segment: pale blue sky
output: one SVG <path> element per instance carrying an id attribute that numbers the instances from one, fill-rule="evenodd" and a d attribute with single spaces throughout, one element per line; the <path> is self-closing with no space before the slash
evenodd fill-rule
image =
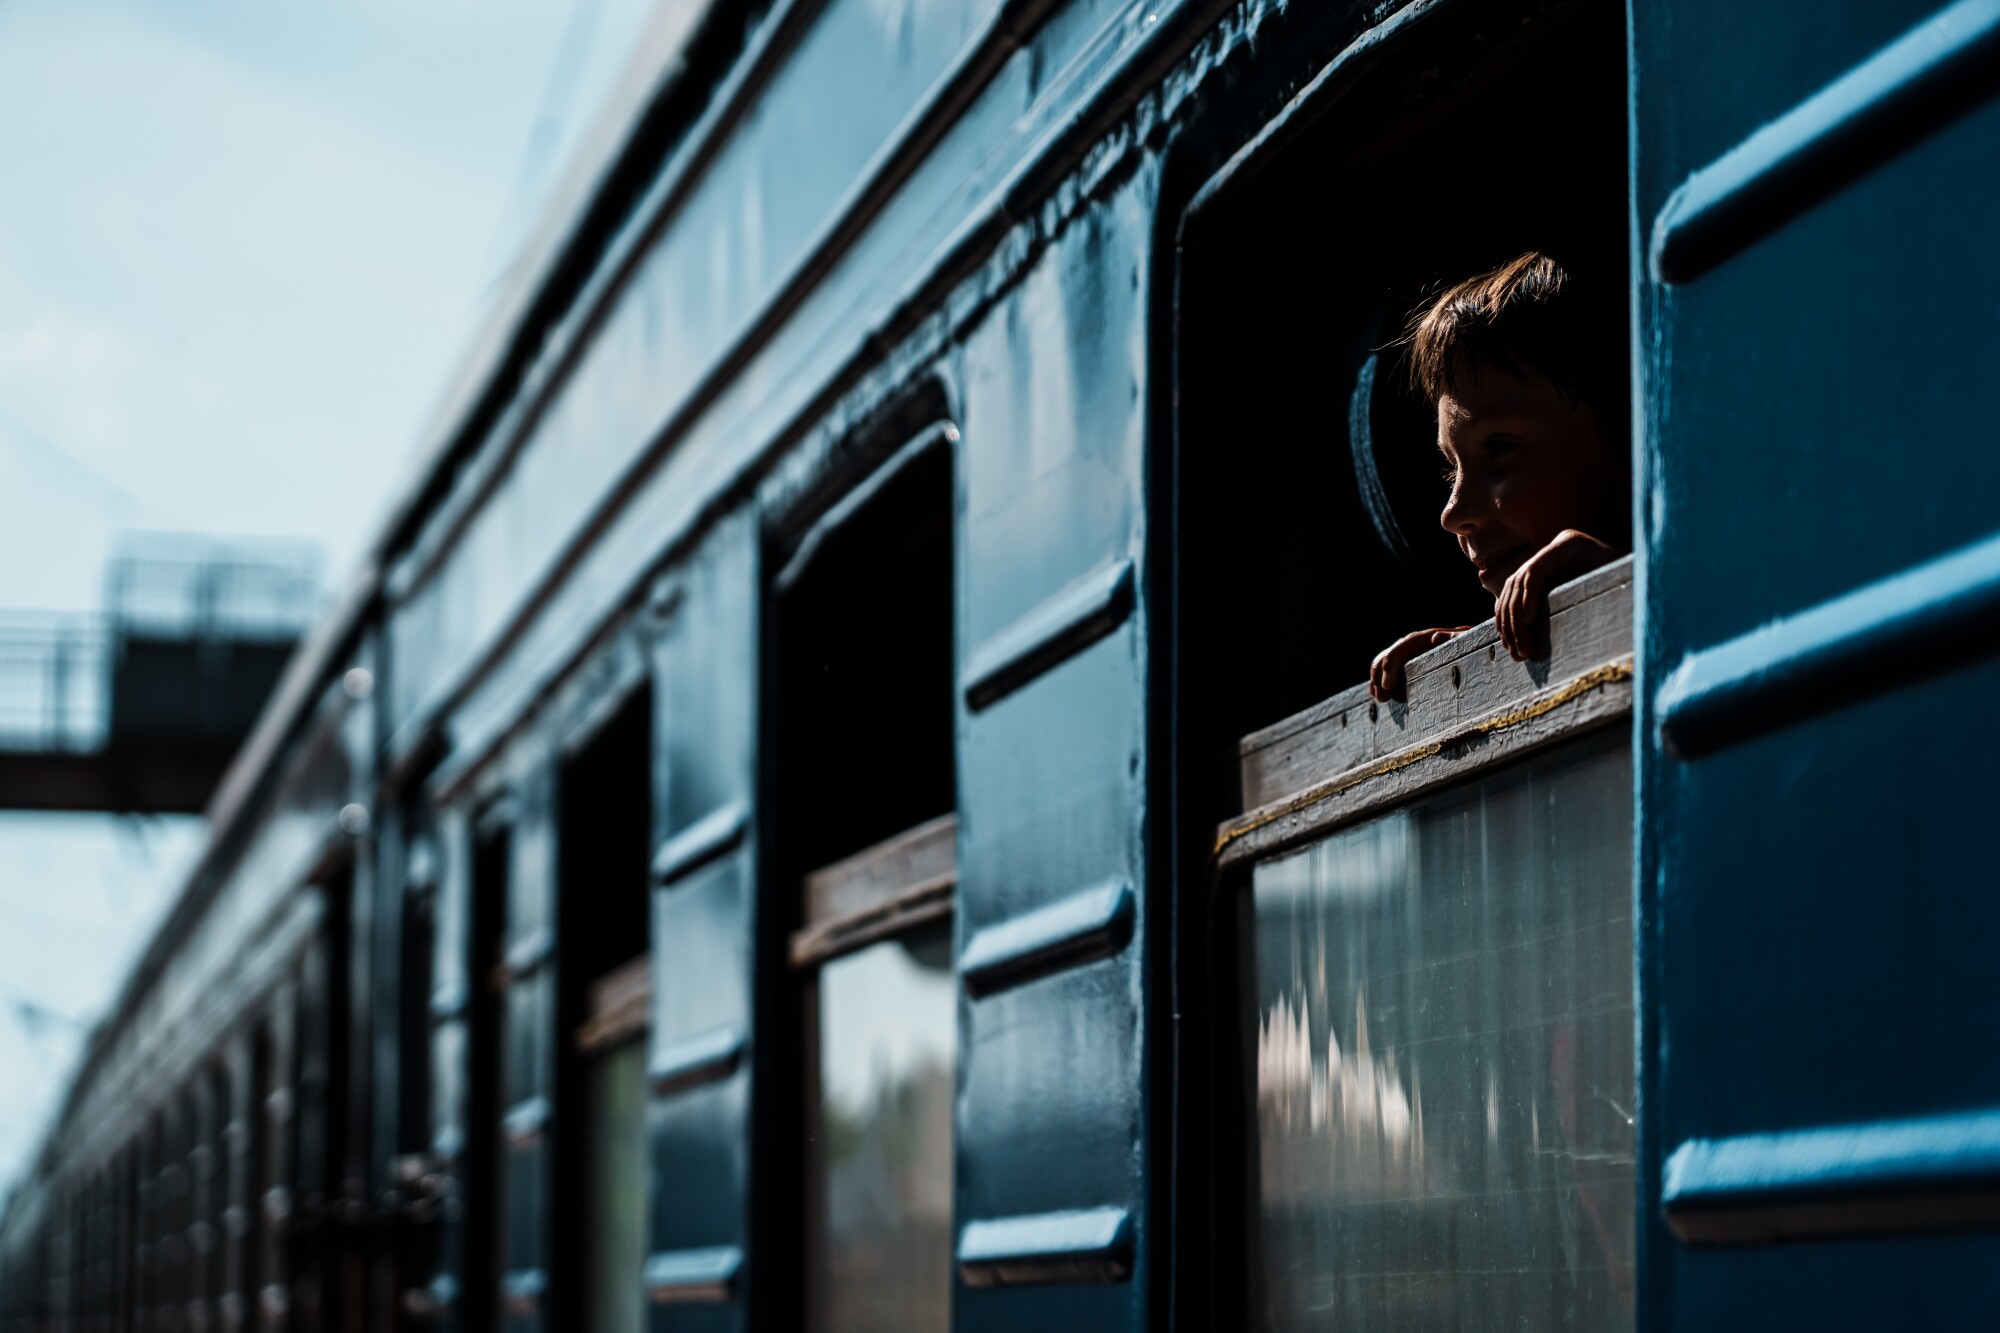
<path id="1" fill-rule="evenodd" d="M 335 581 L 346 577 L 394 488 L 412 469 L 419 435 L 489 300 L 653 6 L 645 0 L 0 0 L 0 611 L 93 609 L 114 534 L 135 528 L 312 538 Z M 30 1148 L 79 1043 L 73 1019 L 94 1018 L 200 845 L 197 821 L 0 816 L 0 1190 Z"/>

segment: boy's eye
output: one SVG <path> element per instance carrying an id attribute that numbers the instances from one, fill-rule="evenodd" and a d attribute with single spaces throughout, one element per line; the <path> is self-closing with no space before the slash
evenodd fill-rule
<path id="1" fill-rule="evenodd" d="M 1501 436 L 1489 438 L 1486 442 L 1486 452 L 1489 458 L 1497 458 L 1512 452 L 1519 446 L 1520 441 L 1514 438 Z"/>

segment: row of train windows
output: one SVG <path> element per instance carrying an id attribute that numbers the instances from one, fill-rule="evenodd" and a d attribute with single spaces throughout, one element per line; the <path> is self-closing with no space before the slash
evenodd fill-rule
<path id="1" fill-rule="evenodd" d="M 1616 1329 L 1631 1321 L 1633 1186 L 1629 754 L 1615 730 L 1573 742 L 1260 863 L 1252 870 L 1249 998 L 1255 1006 L 1254 1291 L 1270 1327 L 1308 1327 L 1331 1310 L 1360 1323 L 1392 1315 L 1396 1327 Z M 827 1330 L 948 1327 L 952 1264 L 952 1104 L 956 986 L 951 964 L 954 818 L 947 814 L 803 878 L 803 924 L 791 941 L 818 1075 L 808 1103 L 813 1323 Z M 281 1328 L 292 1297 L 291 1183 L 301 1169 L 296 1120 L 277 1045 L 260 1037 L 245 1068 L 218 1064 L 105 1173 L 74 1197 L 54 1275 L 76 1320 L 119 1320 L 152 1310 L 151 1327 Z M 584 1101 L 584 1327 L 607 1332 L 643 1328 L 647 955 L 638 955 L 597 978 L 576 1041 Z"/>
<path id="2" fill-rule="evenodd" d="M 218 1056 L 101 1170 L 90 1174 L 61 1200 L 49 1247 L 45 1309 L 70 1328 L 281 1329 L 298 1292 L 295 1201 L 304 1182 L 296 1102 L 286 1064 L 287 1044 L 263 1027 L 237 1056 Z"/>
<path id="3" fill-rule="evenodd" d="M 1250 866 L 1242 997 L 1253 1016 L 1247 1284 L 1262 1326 L 1288 1329 L 1387 1320 L 1396 1327 L 1621 1329 L 1634 1317 L 1634 1170 L 1630 754 L 1622 729 L 1611 725 L 1448 786 Z M 821 1330 L 948 1329 L 953 1277 L 952 1126 L 958 986 L 951 955 L 957 819 L 947 810 L 869 847 L 780 881 L 798 886 L 799 927 L 790 939 L 809 1073 L 800 1125 L 807 1190 L 807 1324 Z M 650 956 L 640 955 L 598 975 L 577 1041 L 587 1125 L 586 1328 L 619 1333 L 643 1327 L 647 1171 L 645 1033 Z M 813 675 L 858 651 L 857 644 L 814 640 Z M 806 837 L 801 866 L 838 846 Z M 905 680 L 885 697 L 910 698 Z"/>
<path id="4" fill-rule="evenodd" d="M 1622 729 L 1610 725 L 1446 786 L 1249 867 L 1241 999 L 1252 1011 L 1246 1284 L 1261 1326 L 1283 1329 L 1384 1321 L 1400 1329 L 1628 1328 L 1634 1313 L 1634 1170 L 1630 754 Z M 832 863 L 813 864 L 844 848 L 833 828 L 867 825 L 865 813 L 846 808 L 839 822 L 804 827 L 779 883 L 797 885 L 799 925 L 791 940 L 809 1074 L 798 1133 L 806 1148 L 808 1326 L 828 1331 L 949 1328 L 953 1283 L 953 1108 L 958 987 L 951 954 L 957 820 L 948 809 Z M 643 1001 L 649 957 L 624 963 L 598 980 L 581 1042 L 589 1077 L 588 1329 L 624 1332 L 642 1327 L 646 1157 Z M 844 722 L 922 735 L 907 703 L 923 691 L 832 627 L 812 620 L 807 676 L 855 699 L 843 670 L 886 673 L 881 708 L 851 707 Z M 844 747 L 780 756 L 779 790 L 825 792 L 822 762 L 847 763 Z M 931 805 L 948 794 L 949 735 L 937 735 Z M 893 821 L 924 811 L 924 799 L 906 792 Z M 901 770 L 922 770 L 919 751 L 898 749 Z M 803 688 L 795 706 L 818 709 L 827 699 Z M 854 790 L 880 798 L 893 778 Z M 1605 603 L 1628 595 L 1615 578 Z"/>
<path id="5" fill-rule="evenodd" d="M 908 457 L 862 510 L 823 531 L 780 595 L 771 627 L 775 696 L 771 857 L 775 882 L 793 886 L 781 963 L 793 979 L 794 1014 L 758 1039 L 796 1042 L 810 1054 L 784 1101 L 799 1108 L 791 1162 L 810 1183 L 797 1245 L 804 1268 L 800 1306 L 825 1331 L 948 1328 L 952 1277 L 952 1125 L 957 1025 L 952 953 L 956 839 L 952 677 L 952 458 L 946 446 Z M 537 904 L 514 879 L 505 822 L 475 847 L 469 975 L 481 979 L 464 1047 L 453 1037 L 437 1049 L 467 1063 L 470 1125 L 464 1167 L 467 1218 L 490 1220 L 462 1256 L 466 1326 L 489 1327 L 514 1307 L 598 1333 L 644 1328 L 649 1225 L 648 1042 L 654 977 L 703 968 L 671 921 L 651 919 L 653 703 L 641 688 L 565 761 L 559 776 L 556 901 Z M 554 972 L 504 959 L 551 912 L 555 926 Z M 542 1097 L 551 1099 L 552 1137 L 492 1127 L 526 1121 Z M 694 900 L 713 888 L 698 876 L 664 893 Z M 877 593 L 860 606 L 846 592 L 865 585 Z M 404 978 L 412 996 L 429 989 L 419 977 Z"/>

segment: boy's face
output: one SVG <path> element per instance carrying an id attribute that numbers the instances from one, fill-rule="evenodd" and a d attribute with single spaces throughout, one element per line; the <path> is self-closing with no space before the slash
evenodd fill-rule
<path id="1" fill-rule="evenodd" d="M 1524 381 L 1495 368 L 1467 367 L 1437 403 L 1438 444 L 1447 462 L 1451 494 L 1439 520 L 1477 570 L 1480 584 L 1497 599 L 1508 577 L 1565 529 L 1576 529 L 1613 544 L 1628 524 L 1629 495 L 1624 466 L 1606 441 L 1591 407 L 1575 404 L 1539 374 Z"/>

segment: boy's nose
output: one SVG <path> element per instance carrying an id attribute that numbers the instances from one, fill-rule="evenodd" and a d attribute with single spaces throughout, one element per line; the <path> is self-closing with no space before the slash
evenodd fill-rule
<path id="1" fill-rule="evenodd" d="M 1455 486 L 1440 515 L 1440 525 L 1446 532 L 1456 536 L 1470 535 L 1478 525 L 1478 518 L 1473 505 L 1469 504 L 1463 487 Z"/>

